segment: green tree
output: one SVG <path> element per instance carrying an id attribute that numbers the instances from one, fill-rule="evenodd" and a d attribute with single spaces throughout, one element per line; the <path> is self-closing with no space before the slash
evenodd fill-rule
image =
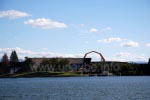
<path id="1" fill-rule="evenodd" d="M 54 69 L 54 71 L 57 71 L 58 69 L 58 59 L 57 58 L 53 58 L 49 60 L 51 62 L 52 66 Z"/>
<path id="2" fill-rule="evenodd" d="M 8 57 L 6 53 L 5 53 L 2 58 L 1 62 L 9 63 Z"/>
<path id="3" fill-rule="evenodd" d="M 150 59 L 149 57 L 148 65 L 150 65 Z"/>
<path id="4" fill-rule="evenodd" d="M 49 60 L 45 58 L 41 61 L 40 65 L 42 66 L 46 66 L 48 61 Z"/>
<path id="5" fill-rule="evenodd" d="M 15 50 L 13 51 L 12 52 L 10 58 L 11 65 L 14 69 L 14 73 L 15 73 L 15 69 L 18 62 L 19 62 L 17 54 Z"/>
<path id="6" fill-rule="evenodd" d="M 69 60 L 67 59 L 61 59 L 59 62 L 60 67 L 61 66 L 60 70 L 62 71 L 66 70 L 66 65 L 69 64 Z"/>
<path id="7" fill-rule="evenodd" d="M 120 71 L 121 74 L 124 75 L 129 75 L 130 68 L 130 64 L 129 63 L 125 63 L 123 64 L 122 65 Z"/>
<path id="8" fill-rule="evenodd" d="M 40 71 L 40 67 L 37 67 L 37 71 Z"/>
<path id="9" fill-rule="evenodd" d="M 25 60 L 24 65 L 22 69 L 24 72 L 29 71 L 31 71 L 31 67 L 33 67 L 34 63 L 32 60 L 32 59 L 25 57 Z"/>
<path id="10" fill-rule="evenodd" d="M 5 53 L 2 58 L 1 63 L 0 73 L 8 73 L 9 71 L 9 62 L 7 54 Z"/>
<path id="11" fill-rule="evenodd" d="M 40 64 L 40 65 L 45 67 L 43 68 L 47 71 L 48 71 L 48 67 L 46 66 L 50 66 L 50 62 L 49 59 L 45 58 L 44 58 Z"/>
<path id="12" fill-rule="evenodd" d="M 17 54 L 15 50 L 13 51 L 12 52 L 10 57 L 10 61 L 13 62 L 19 62 Z"/>

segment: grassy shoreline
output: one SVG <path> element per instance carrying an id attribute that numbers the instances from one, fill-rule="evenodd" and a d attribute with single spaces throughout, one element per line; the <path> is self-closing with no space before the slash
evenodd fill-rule
<path id="1" fill-rule="evenodd" d="M 88 76 L 86 75 L 81 75 L 81 73 L 79 72 L 46 72 L 41 71 L 37 72 L 26 72 L 22 73 L 10 74 L 0 75 L 0 78 L 23 78 L 28 77 L 26 78 L 33 77 L 75 77 L 84 76 Z"/>
<path id="2" fill-rule="evenodd" d="M 78 77 L 93 76 L 107 76 L 105 75 L 90 74 L 81 74 L 81 72 L 57 72 L 43 71 L 38 71 L 36 72 L 26 72 L 20 73 L 10 74 L 6 74 L 0 75 L 0 78 L 33 78 L 44 77 L 42 78 L 47 77 Z M 123 76 L 148 76 L 146 75 L 120 75 Z M 120 76 L 118 75 L 110 75 L 113 76 Z"/>

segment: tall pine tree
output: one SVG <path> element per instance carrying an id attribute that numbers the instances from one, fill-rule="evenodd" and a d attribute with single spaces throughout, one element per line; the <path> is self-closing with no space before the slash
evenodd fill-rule
<path id="1" fill-rule="evenodd" d="M 16 51 L 14 51 L 16 50 L 12 51 L 10 58 L 11 63 L 12 62 L 16 62 L 15 63 L 19 61 L 18 58 Z"/>
<path id="2" fill-rule="evenodd" d="M 17 63 L 19 62 L 17 54 L 15 50 L 13 51 L 12 52 L 10 57 L 11 67 L 13 67 L 14 73 L 16 72 Z"/>
<path id="3" fill-rule="evenodd" d="M 0 69 L 1 70 L 0 73 L 8 73 L 9 71 L 9 67 L 8 69 L 9 65 L 9 62 L 7 54 L 5 53 L 2 58 L 1 61 L 1 65 L 2 65 Z"/>
<path id="4" fill-rule="evenodd" d="M 2 58 L 1 62 L 9 63 L 7 62 L 9 62 L 7 54 L 5 53 Z"/>

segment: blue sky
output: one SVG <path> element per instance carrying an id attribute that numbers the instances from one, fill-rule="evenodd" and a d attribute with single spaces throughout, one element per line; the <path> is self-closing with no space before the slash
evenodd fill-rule
<path id="1" fill-rule="evenodd" d="M 147 61 L 150 56 L 150 1 L 148 0 L 0 0 L 0 58 L 6 52 L 9 56 L 12 50 L 16 50 L 20 58 L 23 58 L 24 56 L 35 57 L 83 57 L 84 53 L 93 50 L 97 51 L 102 53 L 106 60 L 121 61 Z M 99 60 L 98 55 L 92 54 L 87 57 L 91 57 L 95 60 Z"/>

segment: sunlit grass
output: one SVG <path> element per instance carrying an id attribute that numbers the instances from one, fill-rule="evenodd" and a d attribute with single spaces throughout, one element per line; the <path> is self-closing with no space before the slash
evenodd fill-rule
<path id="1" fill-rule="evenodd" d="M 5 75 L 4 77 L 66 77 L 77 76 L 81 76 L 81 73 L 79 72 L 59 72 L 45 71 L 39 71 L 35 72 L 28 72 L 18 73 Z"/>

